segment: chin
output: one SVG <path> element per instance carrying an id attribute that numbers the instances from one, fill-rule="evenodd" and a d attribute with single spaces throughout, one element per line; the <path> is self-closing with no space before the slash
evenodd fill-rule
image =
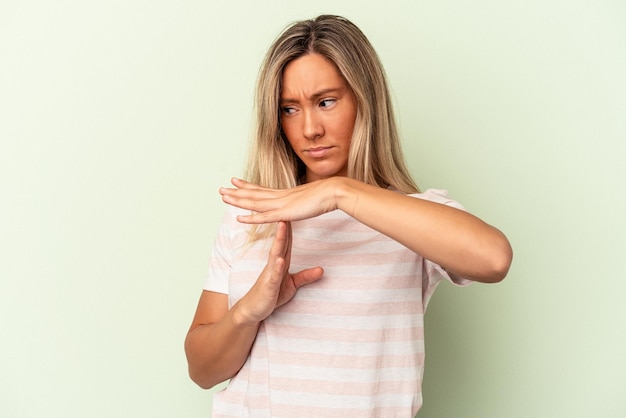
<path id="1" fill-rule="evenodd" d="M 339 176 L 347 176 L 347 173 L 344 171 L 327 170 L 329 171 L 308 172 L 306 176 L 306 178 L 310 181 L 314 181 Z"/>

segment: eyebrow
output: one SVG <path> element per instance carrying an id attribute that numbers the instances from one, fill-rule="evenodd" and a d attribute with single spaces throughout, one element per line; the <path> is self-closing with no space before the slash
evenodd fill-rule
<path id="1" fill-rule="evenodd" d="M 332 87 L 330 88 L 326 88 L 314 93 L 307 98 L 310 101 L 314 101 L 330 93 L 337 93 L 345 89 L 343 87 Z M 299 101 L 296 99 L 285 97 L 280 97 L 280 104 L 289 103 L 296 103 Z"/>

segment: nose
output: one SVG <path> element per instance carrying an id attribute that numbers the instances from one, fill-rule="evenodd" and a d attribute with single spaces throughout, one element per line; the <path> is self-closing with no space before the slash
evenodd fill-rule
<path id="1" fill-rule="evenodd" d="M 304 119 L 303 134 L 306 139 L 310 140 L 314 140 L 323 136 L 324 132 L 324 128 L 321 119 L 315 110 L 309 110 L 304 112 Z"/>

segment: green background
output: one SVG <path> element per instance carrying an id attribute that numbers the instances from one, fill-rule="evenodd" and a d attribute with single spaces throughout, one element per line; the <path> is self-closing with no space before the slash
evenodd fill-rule
<path id="1" fill-rule="evenodd" d="M 472 212 L 502 229 L 512 242 L 516 256 L 508 278 L 498 285 L 475 285 L 463 290 L 442 284 L 427 314 L 427 349 L 423 417 L 463 418 L 626 417 L 626 322 L 624 253 L 626 249 L 626 3 L 620 0 L 440 1 L 245 1 L 36 1 L 0 1 L 0 417 L 209 417 L 210 394 L 196 387 L 187 377 L 182 343 L 201 290 L 214 233 L 224 208 L 216 189 L 241 172 L 248 142 L 254 81 L 263 53 L 280 30 L 291 21 L 326 13 L 344 14 L 362 28 L 377 49 L 389 74 L 409 167 L 422 188 L 445 188 Z"/>

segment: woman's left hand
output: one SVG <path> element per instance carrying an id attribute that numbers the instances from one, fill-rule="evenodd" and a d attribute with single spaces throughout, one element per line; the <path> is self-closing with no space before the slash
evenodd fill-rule
<path id="1" fill-rule="evenodd" d="M 234 177 L 231 182 L 235 188 L 220 188 L 220 193 L 224 202 L 234 206 L 254 212 L 249 215 L 238 216 L 238 221 L 243 223 L 254 224 L 270 223 L 280 221 L 294 221 L 311 218 L 337 209 L 336 195 L 335 191 L 336 183 L 334 178 L 320 180 L 302 185 L 289 189 L 273 189 L 261 187 Z"/>

